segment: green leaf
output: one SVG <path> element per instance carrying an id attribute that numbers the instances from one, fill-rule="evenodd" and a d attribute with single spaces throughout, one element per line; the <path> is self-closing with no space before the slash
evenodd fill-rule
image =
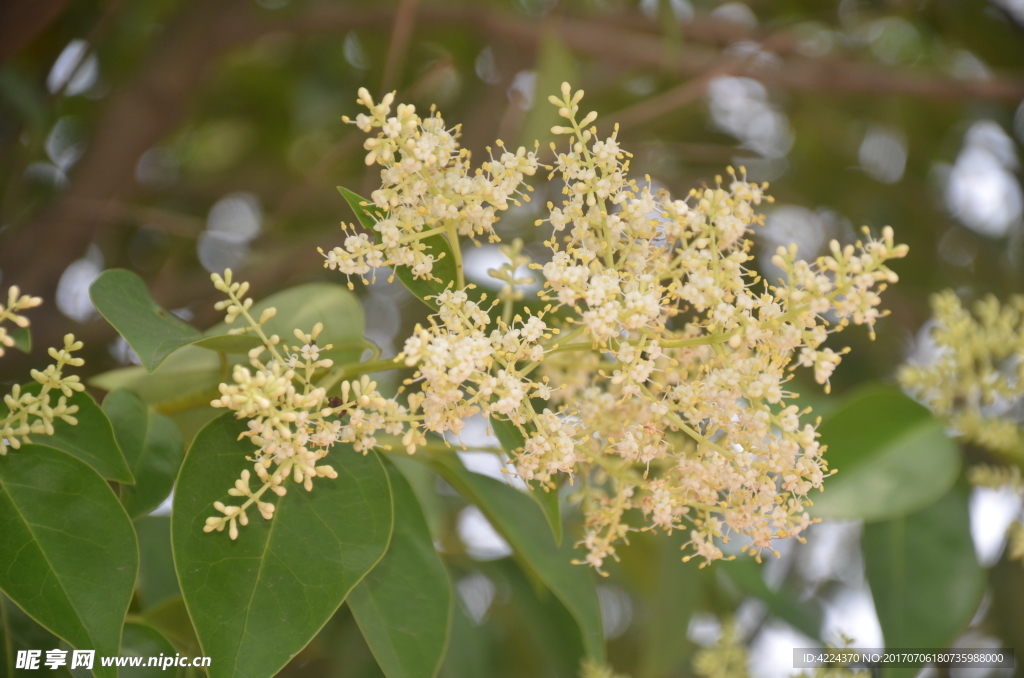
<path id="1" fill-rule="evenodd" d="M 32 337 L 30 327 L 15 327 L 9 332 L 9 336 L 14 340 L 14 347 L 21 352 L 27 354 L 31 353 L 32 349 Z"/>
<path id="2" fill-rule="evenodd" d="M 158 658 L 162 655 L 171 659 L 175 659 L 175 648 L 160 632 L 150 626 L 137 623 L 127 623 L 124 627 L 122 637 L 121 657 L 143 657 L 143 667 L 123 667 L 119 669 L 118 674 L 119 678 L 165 678 L 169 675 L 164 668 L 159 665 L 155 666 L 147 666 L 149 657 Z"/>
<path id="3" fill-rule="evenodd" d="M 222 365 L 219 355 L 190 345 L 171 356 L 152 373 L 141 367 L 118 368 L 93 377 L 88 380 L 89 385 L 107 391 L 126 389 L 135 393 L 145 402 L 162 414 L 171 414 L 204 406 L 219 396 L 218 384 L 223 376 L 229 375 L 228 365 Z"/>
<path id="4" fill-rule="evenodd" d="M 85 463 L 61 451 L 37 445 L 27 445 L 0 458 L 0 588 L 34 619 L 78 649 L 95 649 L 98 655 L 117 655 L 120 642 L 121 629 L 132 594 L 138 567 L 138 548 L 131 522 L 107 483 Z M 115 676 L 116 669 L 96 667 L 96 676 Z"/>
<path id="5" fill-rule="evenodd" d="M 117 443 L 109 420 L 98 404 L 86 392 L 76 392 L 66 401 L 70 405 L 78 406 L 78 412 L 73 415 L 78 422 L 75 426 L 57 418 L 53 423 L 54 435 L 31 435 L 31 443 L 48 446 L 66 452 L 90 465 L 105 478 L 123 483 L 134 483 L 134 478 Z M 39 383 L 32 383 L 23 387 L 22 391 L 38 395 L 42 387 Z M 51 403 L 55 403 L 63 395 L 58 391 L 50 391 Z M 0 402 L 0 418 L 6 416 L 9 410 L 5 403 Z"/>
<path id="6" fill-rule="evenodd" d="M 933 503 L 953 486 L 960 469 L 961 459 L 957 445 L 944 434 L 944 426 L 923 407 L 892 387 L 871 387 L 855 396 L 825 420 L 819 428 L 822 443 L 828 446 L 825 458 L 838 473 L 825 481 L 824 492 L 813 495 L 814 505 L 809 512 L 815 517 L 837 519 L 886 520 L 903 516 Z"/>
<path id="7" fill-rule="evenodd" d="M 392 528 L 392 505 L 387 475 L 376 454 L 358 455 L 347 446 L 338 445 L 328 461 L 339 473 L 338 479 L 318 479 L 311 493 L 292 483 L 286 496 L 279 498 L 268 492 L 267 500 L 276 501 L 275 517 L 267 522 L 253 509 L 249 525 L 242 528 L 238 540 L 231 540 L 226 533 L 204 533 L 205 518 L 215 514 L 214 500 L 238 501 L 226 495 L 243 469 L 252 467 L 246 458 L 254 449 L 250 440 L 237 440 L 240 433 L 247 430 L 246 422 L 227 412 L 205 426 L 196 437 L 182 465 L 177 484 L 172 515 L 172 539 L 176 567 L 183 595 L 205 654 L 212 657 L 211 678 L 238 676 L 253 678 L 272 676 L 309 642 L 340 605 L 353 586 L 380 560 L 387 548 Z"/>
<path id="8" fill-rule="evenodd" d="M 530 487 L 529 494 L 538 504 L 541 508 L 552 532 L 556 545 L 561 545 L 563 534 L 559 497 L 557 491 L 537 485 Z M 523 450 L 525 443 L 525 438 L 517 426 L 508 420 L 490 418 L 490 425 L 501 446 L 510 457 L 514 458 L 516 452 Z"/>
<path id="9" fill-rule="evenodd" d="M 596 662 L 604 663 L 605 650 L 600 610 L 592 573 L 586 566 L 571 564 L 576 554 L 570 540 L 563 540 L 561 546 L 556 544 L 546 519 L 536 503 L 520 492 L 498 480 L 466 471 L 455 454 L 435 457 L 434 466 L 445 479 L 469 500 L 478 506 L 494 526 L 507 540 L 523 563 L 543 582 L 571 613 L 580 629 L 587 656 Z"/>
<path id="10" fill-rule="evenodd" d="M 202 650 L 184 602 L 181 595 L 163 602 L 154 608 L 146 610 L 142 618 L 146 624 L 156 629 L 173 644 L 178 653 L 188 656 L 197 656 L 202 655 Z"/>
<path id="11" fill-rule="evenodd" d="M 417 241 L 427 253 L 432 254 L 434 258 L 432 273 L 435 279 L 415 278 L 409 266 L 397 266 L 394 273 L 411 293 L 429 306 L 433 310 L 440 308 L 433 298 L 445 290 L 449 284 L 457 280 L 457 270 L 453 250 L 446 237 L 440 234 L 436 234 Z M 338 190 L 346 200 L 362 226 L 374 234 L 376 221 L 384 218 L 384 213 L 371 202 L 344 187 L 339 186 Z"/>
<path id="12" fill-rule="evenodd" d="M 579 628 L 571 614 L 557 598 L 531 581 L 513 559 L 505 558 L 488 562 L 478 563 L 477 567 L 494 582 L 499 590 L 510 589 L 508 609 L 512 629 L 525 636 L 522 640 L 523 644 L 529 645 L 535 655 L 534 663 L 550 670 L 557 676 L 577 676 L 584 651 Z M 500 614 L 500 608 L 491 605 L 495 615 Z M 539 671 L 533 671 L 528 675 L 536 675 Z"/>
<path id="13" fill-rule="evenodd" d="M 0 678 L 27 678 L 39 675 L 39 669 L 16 669 L 17 652 L 28 650 L 41 650 L 40 669 L 44 666 L 46 650 L 60 648 L 62 643 L 59 639 L 37 623 L 4 595 L 0 594 Z M 72 677 L 71 673 L 65 665 L 55 670 L 44 669 L 47 676 Z"/>
<path id="14" fill-rule="evenodd" d="M 772 614 L 802 632 L 810 638 L 817 639 L 820 632 L 821 616 L 819 608 L 800 600 L 798 593 L 785 590 L 775 591 L 769 588 L 764 581 L 761 565 L 751 558 L 742 557 L 732 561 L 718 560 L 712 566 L 745 594 L 758 598 L 764 602 Z"/>
<path id="15" fill-rule="evenodd" d="M 144 281 L 132 272 L 122 269 L 109 269 L 100 274 L 90 287 L 90 297 L 99 313 L 120 333 L 139 357 L 148 371 L 152 372 L 173 352 L 202 338 L 200 332 L 162 307 L 154 301 Z"/>
<path id="16" fill-rule="evenodd" d="M 135 394 L 126 390 L 117 390 L 107 395 L 102 406 L 110 421 L 118 444 L 135 479 L 135 485 L 121 488 L 120 500 L 133 519 L 147 514 L 158 506 L 170 493 L 181 462 L 183 450 L 182 438 L 173 422 L 168 418 L 154 412 Z"/>
<path id="17" fill-rule="evenodd" d="M 450 578 L 435 548 L 423 513 L 409 484 L 395 466 L 385 459 L 394 504 L 395 526 L 388 550 L 383 559 L 349 594 L 348 603 L 361 630 L 380 667 L 389 678 L 432 678 L 440 666 L 447 646 L 451 623 L 452 593 Z"/>
<path id="18" fill-rule="evenodd" d="M 140 564 L 136 593 L 141 611 L 147 612 L 180 595 L 180 590 L 175 572 L 171 544 L 170 516 L 158 516 L 148 515 L 134 521 L 137 537 L 139 542 Z"/>
<path id="19" fill-rule="evenodd" d="M 899 519 L 865 525 L 862 537 L 866 573 L 887 648 L 946 648 L 970 622 L 982 597 L 985 586 L 985 573 L 977 561 L 971 537 L 967 488 L 958 485 L 932 505 Z M 894 673 L 913 675 L 917 670 L 906 669 Z"/>

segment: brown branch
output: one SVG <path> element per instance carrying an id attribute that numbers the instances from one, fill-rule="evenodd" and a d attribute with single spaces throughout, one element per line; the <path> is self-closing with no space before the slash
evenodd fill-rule
<path id="1" fill-rule="evenodd" d="M 387 54 L 382 84 L 382 92 L 389 92 L 395 88 L 399 80 L 415 24 L 416 11 L 419 0 L 400 0 L 395 13 L 394 24 Z"/>
<path id="2" fill-rule="evenodd" d="M 16 55 L 51 24 L 67 8 L 68 0 L 8 0 L 0 5 L 0 65 Z"/>

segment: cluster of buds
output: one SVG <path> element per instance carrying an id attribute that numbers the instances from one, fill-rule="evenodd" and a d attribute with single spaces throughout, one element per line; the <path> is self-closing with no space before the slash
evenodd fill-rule
<path id="1" fill-rule="evenodd" d="M 402 432 L 407 410 L 392 399 L 385 399 L 377 391 L 375 383 L 365 376 L 356 381 L 343 381 L 340 385 L 340 397 L 328 397 L 328 388 L 317 383 L 333 365 L 333 361 L 319 355 L 332 349 L 330 343 L 320 347 L 316 340 L 324 328 L 319 322 L 307 333 L 294 329 L 295 344 L 288 345 L 277 334 L 267 335 L 263 325 L 277 313 L 273 308 L 266 308 L 256 320 L 250 313 L 253 299 L 244 297 L 249 285 L 244 282 L 232 282 L 231 270 L 211 276 L 215 287 L 229 298 L 217 303 L 218 310 L 226 310 L 228 324 L 240 317 L 245 321 L 234 333 L 250 333 L 260 339 L 261 344 L 248 353 L 248 366 L 240 364 L 233 367 L 232 382 L 219 385 L 221 396 L 210 403 L 213 407 L 230 409 L 240 418 L 248 419 L 248 430 L 240 435 L 249 438 L 256 448 L 251 459 L 260 487 L 254 491 L 250 489 L 250 471 L 244 470 L 229 495 L 246 499 L 239 505 L 213 504 L 220 515 L 208 517 L 204 528 L 206 532 L 228 530 L 232 540 L 238 537 L 238 526 L 248 524 L 247 509 L 254 505 L 264 518 L 271 519 L 275 505 L 261 498 L 269 490 L 282 497 L 287 492 L 286 481 L 290 479 L 311 491 L 316 477 L 337 478 L 335 468 L 320 462 L 336 443 L 347 443 L 363 454 L 378 445 L 374 434 L 381 430 L 393 433 Z"/>
<path id="2" fill-rule="evenodd" d="M 53 423 L 58 419 L 72 425 L 77 424 L 77 420 L 73 415 L 78 412 L 78 405 L 68 405 L 67 400 L 76 392 L 85 390 L 77 375 L 64 375 L 64 368 L 68 366 L 78 367 L 84 364 L 84 359 L 74 357 L 72 353 L 81 349 L 84 345 L 71 334 L 66 334 L 63 349 L 48 348 L 48 355 L 55 361 L 43 370 L 31 370 L 30 375 L 40 388 L 23 389 L 20 385 L 14 385 L 10 393 L 3 397 L 7 412 L 0 420 L 0 456 L 6 455 L 9 448 L 19 449 L 23 443 L 31 443 L 30 435 L 54 435 Z M 18 287 L 12 286 L 9 291 L 7 307 L 0 305 L 0 322 L 8 320 L 22 328 L 29 327 L 29 320 L 18 312 L 40 305 L 42 299 L 20 294 Z M 0 326 L 0 356 L 4 355 L 2 346 L 12 347 L 15 343 L 4 327 Z"/>
<path id="3" fill-rule="evenodd" d="M 325 266 L 349 275 L 361 276 L 381 266 L 407 266 L 416 278 L 431 278 L 435 258 L 422 241 L 428 237 L 443 233 L 451 239 L 485 235 L 495 239 L 493 227 L 498 218 L 497 213 L 519 203 L 524 177 L 534 174 L 538 164 L 535 154 L 522 147 L 513 153 L 497 142 L 500 152 L 476 170 L 471 172 L 469 153 L 458 145 L 459 128 L 447 129 L 442 118 L 434 112 L 423 120 L 412 105 L 399 104 L 392 116 L 393 94 L 388 94 L 376 105 L 365 88 L 360 88 L 358 102 L 369 110 L 369 114 L 359 114 L 354 122 L 364 132 L 380 130 L 376 137 L 365 141 L 367 165 L 381 164 L 382 187 L 371 194 L 372 203 L 385 215 L 373 226 L 377 239 L 374 243 L 367 234 L 357 232 L 354 226 L 342 225 L 347 235 L 343 245 L 325 253 Z"/>
<path id="4" fill-rule="evenodd" d="M 904 365 L 898 375 L 900 382 L 909 393 L 923 402 L 938 416 L 949 421 L 960 437 L 998 453 L 1024 460 L 1024 443 L 1017 421 L 1008 415 L 1014 402 L 1024 396 L 1024 296 L 1014 296 L 1003 305 L 993 295 L 976 302 L 973 314 L 962 305 L 954 291 L 947 290 L 932 296 L 933 317 L 930 337 L 935 346 L 930 355 Z"/>
<path id="5" fill-rule="evenodd" d="M 10 321 L 20 328 L 25 328 L 29 326 L 29 319 L 19 312 L 41 305 L 42 299 L 38 297 L 34 297 L 27 295 L 22 295 L 18 286 L 11 286 L 8 291 L 8 301 L 6 306 L 0 304 L 0 323 Z M 0 325 L 0 358 L 4 355 L 5 347 L 9 348 L 15 346 L 15 338 L 9 335 L 7 328 Z"/>
<path id="6" fill-rule="evenodd" d="M 1004 462 L 1003 466 L 979 465 L 969 469 L 968 478 L 973 485 L 1006 489 L 1024 495 L 1020 466 L 1024 461 L 1024 443 L 1019 416 L 1013 413 L 1024 394 L 1024 296 L 1014 295 L 1003 305 L 991 294 L 978 301 L 970 313 L 951 289 L 932 296 L 933 317 L 929 324 L 930 346 L 900 369 L 898 377 L 904 389 L 949 423 L 953 431 L 960 439 L 989 450 Z M 1024 523 L 1019 516 L 1008 529 L 1008 557 L 1024 561 Z"/>

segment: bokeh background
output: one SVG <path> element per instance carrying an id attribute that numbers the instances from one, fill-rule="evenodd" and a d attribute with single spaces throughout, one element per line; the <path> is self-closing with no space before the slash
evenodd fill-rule
<path id="1" fill-rule="evenodd" d="M 770 252 L 793 241 L 807 257 L 822 252 L 830 240 L 853 241 L 859 228 L 892 225 L 912 254 L 895 267 L 902 280 L 884 295 L 892 314 L 879 324 L 876 342 L 853 330 L 841 338 L 854 349 L 833 377 L 833 396 L 811 399 L 823 414 L 844 394 L 869 381 L 892 381 L 896 367 L 918 350 L 930 293 L 952 287 L 966 300 L 1024 291 L 1024 239 L 1020 157 L 1024 140 L 1024 3 L 1020 0 L 749 0 L 745 3 L 704 0 L 404 0 L 5 0 L 0 6 L 0 279 L 46 299 L 32 315 L 35 351 L 5 357 L 0 379 L 12 384 L 46 361 L 45 348 L 70 330 L 86 342 L 87 374 L 100 373 L 138 360 L 90 304 L 87 287 L 104 268 L 127 267 L 145 278 L 156 299 L 202 329 L 218 321 L 207 273 L 230 267 L 252 283 L 257 298 L 300 282 L 339 279 L 323 269 L 315 247 L 331 248 L 341 240 L 338 222 L 354 220 L 335 185 L 369 194 L 379 175 L 363 163 L 362 133 L 339 118 L 357 113 L 356 90 L 391 91 L 424 110 L 435 103 L 478 160 L 495 139 L 547 148 L 556 113 L 545 101 L 565 79 L 587 91 L 583 110 L 596 109 L 603 132 L 617 121 L 635 173 L 681 197 L 733 164 L 773 186 L 766 226 L 755 235 L 762 272 L 771 275 Z M 721 620 L 734 616 L 750 644 L 759 676 L 787 675 L 793 646 L 844 633 L 862 646 L 882 646 L 881 631 L 864 574 L 858 523 L 823 523 L 810 530 L 808 544 L 783 544 L 781 558 L 742 572 L 682 565 L 673 546 L 639 533 L 600 590 L 613 664 L 635 677 L 690 675 L 694 649 L 713 641 Z M 444 676 L 573 676 L 572 635 L 559 604 L 537 593 L 480 514 L 438 485 L 433 524 L 457 579 L 460 605 Z M 1024 567 L 1002 556 L 1004 528 L 1021 507 L 1015 494 L 975 489 L 971 501 L 972 546 L 989 573 L 986 596 L 960 642 L 1024 646 Z M 377 669 L 345 609 L 286 671 L 290 675 L 375 676 Z M 383 278 L 357 291 L 366 310 L 368 336 L 391 356 L 426 308 Z M 559 196 L 538 180 L 534 202 L 509 211 L 497 227 L 502 238 L 521 237 L 539 259 L 546 231 L 533 225 L 544 202 Z M 487 269 L 502 263 L 496 246 L 484 245 L 466 255 L 469 278 L 488 285 Z M 479 470 L 498 474 L 487 455 L 465 458 Z"/>

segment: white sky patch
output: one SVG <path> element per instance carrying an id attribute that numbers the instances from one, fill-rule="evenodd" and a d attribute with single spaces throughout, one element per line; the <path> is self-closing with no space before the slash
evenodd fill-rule
<path id="1" fill-rule="evenodd" d="M 983 120 L 973 124 L 965 136 L 963 146 L 953 166 L 945 174 L 945 198 L 948 209 L 964 225 L 983 235 L 991 237 L 1003 237 L 1020 222 L 1024 201 L 1020 184 L 1013 172 L 1017 167 L 1017 156 L 1013 141 L 995 121 Z"/>
<path id="2" fill-rule="evenodd" d="M 85 256 L 71 263 L 64 271 L 59 281 L 55 295 L 55 300 L 58 310 L 67 317 L 80 322 L 85 322 L 95 317 L 97 313 L 89 294 L 89 287 L 104 270 L 104 258 L 102 252 L 94 245 L 90 245 Z"/>
<path id="3" fill-rule="evenodd" d="M 777 619 L 769 619 L 752 641 L 749 649 L 750 673 L 753 678 L 787 678 L 793 674 L 793 647 L 815 647 L 816 643 L 803 634 Z"/>
<path id="4" fill-rule="evenodd" d="M 524 70 L 519 72 L 514 76 L 513 81 L 508 90 L 507 94 L 509 101 L 517 105 L 523 110 L 530 110 L 534 104 L 536 84 L 537 84 L 537 72 L 530 70 Z"/>
<path id="5" fill-rule="evenodd" d="M 620 588 L 608 585 L 598 585 L 597 590 L 605 639 L 613 639 L 619 637 L 629 629 L 633 616 L 633 603 L 628 593 Z"/>
<path id="6" fill-rule="evenodd" d="M 239 268 L 244 264 L 249 248 L 249 243 L 259 234 L 262 223 L 262 215 L 258 199 L 252 194 L 243 192 L 226 195 L 211 207 L 207 219 L 207 230 L 202 233 L 197 240 L 197 255 L 204 268 L 211 272 L 221 272 L 227 268 Z"/>
<path id="7" fill-rule="evenodd" d="M 905 134 L 898 128 L 880 125 L 870 125 L 859 148 L 858 155 L 860 166 L 870 176 L 881 183 L 890 184 L 896 183 L 903 177 L 907 158 L 907 142 Z"/>
<path id="8" fill-rule="evenodd" d="M 483 514 L 476 506 L 468 506 L 459 513 L 457 528 L 460 538 L 465 546 L 468 553 L 472 558 L 483 561 L 500 559 L 512 555 L 512 550 L 508 543 L 502 538 Z"/>
<path id="9" fill-rule="evenodd" d="M 492 47 L 488 46 L 478 54 L 474 64 L 476 74 L 480 80 L 490 85 L 498 85 L 501 81 L 501 75 L 497 68 L 494 52 Z"/>
<path id="10" fill-rule="evenodd" d="M 1020 495 L 1010 487 L 998 488 L 976 487 L 972 489 L 969 502 L 971 535 L 979 562 L 984 567 L 990 567 L 997 562 L 1006 544 L 1007 530 L 1010 524 L 1021 512 L 1022 502 Z"/>
<path id="11" fill-rule="evenodd" d="M 843 644 L 843 637 L 850 638 L 854 647 L 884 647 L 882 632 L 868 584 L 864 582 L 857 586 L 840 587 L 832 598 L 823 603 L 824 615 L 821 632 L 823 640 L 839 646 Z"/>
<path id="12" fill-rule="evenodd" d="M 64 49 L 54 63 L 47 77 L 46 83 L 49 93 L 55 93 L 64 88 L 64 94 L 71 96 L 81 94 L 91 89 L 99 79 L 99 63 L 95 53 L 89 53 L 90 46 L 86 41 L 79 39 L 73 39 Z"/>
<path id="13" fill-rule="evenodd" d="M 711 115 L 716 127 L 740 140 L 742 145 L 768 158 L 779 158 L 787 154 L 793 143 L 793 136 L 785 113 L 769 101 L 767 90 L 760 82 L 747 77 L 719 76 L 711 81 L 708 86 Z"/>
<path id="14" fill-rule="evenodd" d="M 483 574 L 476 572 L 460 579 L 456 584 L 456 588 L 465 611 L 475 625 L 480 625 L 485 621 L 487 613 L 494 599 L 496 592 L 496 588 L 493 582 Z"/>

